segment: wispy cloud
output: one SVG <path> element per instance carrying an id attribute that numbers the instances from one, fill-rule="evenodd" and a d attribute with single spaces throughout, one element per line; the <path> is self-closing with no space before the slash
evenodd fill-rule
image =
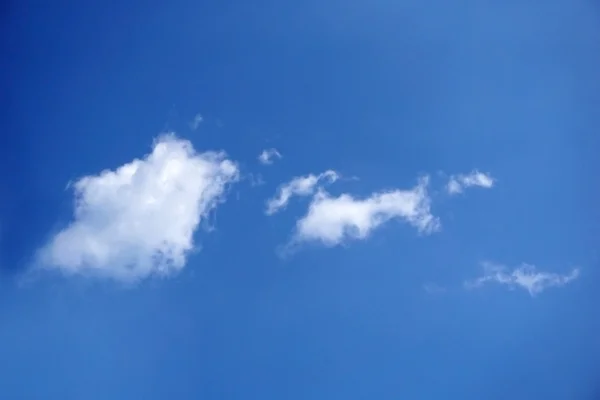
<path id="1" fill-rule="evenodd" d="M 471 187 L 493 188 L 495 181 L 489 174 L 479 172 L 478 170 L 474 170 L 468 174 L 463 174 L 453 175 L 450 177 L 446 187 L 447 192 L 452 195 L 458 194 L 464 191 L 464 189 Z"/>
<path id="2" fill-rule="evenodd" d="M 261 186 L 265 184 L 265 182 L 261 174 L 258 174 L 248 173 L 246 177 L 252 187 Z"/>
<path id="3" fill-rule="evenodd" d="M 264 165 L 269 165 L 273 163 L 275 159 L 281 159 L 282 155 L 278 152 L 278 150 L 274 148 L 269 148 L 271 149 L 266 149 L 262 151 L 258 157 L 259 162 Z"/>
<path id="4" fill-rule="evenodd" d="M 428 178 L 422 178 L 416 186 L 408 190 L 396 190 L 374 193 L 368 197 L 361 199 L 345 194 L 335 197 L 320 189 L 313 198 L 306 215 L 297 221 L 296 228 L 292 243 L 296 244 L 300 242 L 313 241 L 319 242 L 327 246 L 335 246 L 349 239 L 365 239 L 377 228 L 393 218 L 403 220 L 416 228 L 421 233 L 428 234 L 440 229 L 439 220 L 430 213 L 430 199 L 427 192 Z"/>
<path id="5" fill-rule="evenodd" d="M 525 263 L 515 268 L 511 271 L 506 266 L 488 262 L 482 264 L 484 271 L 484 275 L 476 279 L 465 282 L 465 287 L 470 289 L 479 288 L 489 283 L 494 283 L 502 285 L 506 285 L 509 289 L 521 288 L 527 291 L 532 297 L 551 287 L 560 287 L 565 285 L 578 278 L 580 272 L 578 268 L 574 268 L 567 274 L 562 275 L 557 273 L 545 272 L 537 271 L 537 267 Z"/>
<path id="6" fill-rule="evenodd" d="M 196 114 L 192 121 L 190 123 L 190 127 L 192 130 L 196 130 L 203 121 L 203 116 L 199 113 L 197 114 Z"/>
<path id="7" fill-rule="evenodd" d="M 318 175 L 311 174 L 304 176 L 296 177 L 279 187 L 277 194 L 272 198 L 267 201 L 266 210 L 266 215 L 272 215 L 285 208 L 293 196 L 299 196 L 303 197 L 312 195 L 316 190 L 318 185 L 322 185 L 324 183 L 332 183 L 339 179 L 339 175 L 334 170 L 328 170 Z"/>
<path id="8" fill-rule="evenodd" d="M 179 139 L 171 134 L 160 137 L 154 144 L 153 151 L 142 159 L 136 159 L 114 170 L 106 170 L 97 175 L 85 176 L 74 183 L 75 201 L 73 221 L 63 230 L 57 233 L 40 252 L 40 260 L 46 268 L 56 268 L 68 274 L 84 273 L 127 281 L 135 280 L 153 275 L 167 275 L 181 270 L 185 266 L 187 255 L 194 247 L 193 236 L 200 223 L 223 199 L 227 185 L 238 178 L 238 167 L 222 153 L 213 152 L 197 153 L 189 141 Z"/>
<path id="9" fill-rule="evenodd" d="M 427 293 L 433 295 L 438 295 L 443 294 L 447 292 L 446 288 L 436 283 L 435 283 L 430 282 L 423 285 L 423 290 Z"/>

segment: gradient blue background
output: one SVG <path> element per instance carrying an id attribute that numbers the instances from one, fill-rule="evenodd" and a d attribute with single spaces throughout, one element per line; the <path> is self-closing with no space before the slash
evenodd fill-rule
<path id="1" fill-rule="evenodd" d="M 0 241 L 0 399 L 16 399 L 598 399 L 600 395 L 599 188 L 600 148 L 600 3 L 591 0 L 453 1 L 199 1 L 141 2 L 72 1 L 38 2 L 25 0 L 3 5 L 1 26 Z M 64 189 L 69 180 L 120 165 L 148 152 L 155 135 L 173 129 L 201 150 L 224 149 L 248 172 L 263 174 L 266 184 L 257 188 L 241 182 L 217 213 L 216 232 L 197 234 L 202 251 L 191 257 L 185 271 L 172 279 L 146 281 L 132 289 L 109 283 L 44 276 L 31 282 L 21 279 L 36 249 L 71 217 L 71 193 Z M 275 248 L 285 241 L 307 202 L 296 202 L 283 214 L 267 219 L 262 208 L 278 184 L 294 176 L 328 168 L 361 178 L 333 188 L 363 195 L 387 187 L 411 188 L 419 173 L 432 173 L 434 188 L 444 183 L 437 171 L 453 173 L 479 168 L 496 176 L 498 186 L 489 191 L 473 190 L 453 200 L 434 192 L 434 213 L 442 218 L 443 232 L 420 239 L 410 227 L 392 222 L 366 241 L 335 249 L 309 248 L 284 262 L 276 257 Z M 581 266 L 581 278 L 563 288 L 548 290 L 532 300 L 526 292 L 491 286 L 475 291 L 462 290 L 462 281 L 480 275 L 478 263 L 487 259 L 513 266 L 525 261 L 552 272 L 567 272 L 571 266 Z M 285 158 L 270 168 L 259 167 L 255 158 L 264 147 L 279 148 Z M 431 295 L 422 288 L 429 281 L 448 288 L 445 294 Z M 197 131 L 190 131 L 188 123 L 198 111 L 206 118 Z"/>

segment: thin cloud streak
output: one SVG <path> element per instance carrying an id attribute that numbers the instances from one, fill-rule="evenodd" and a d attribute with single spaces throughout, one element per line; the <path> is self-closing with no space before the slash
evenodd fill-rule
<path id="1" fill-rule="evenodd" d="M 489 262 L 483 262 L 484 274 L 480 277 L 473 280 L 466 281 L 464 285 L 469 289 L 473 289 L 482 288 L 485 284 L 494 283 L 506 286 L 510 289 L 521 288 L 527 291 L 533 297 L 552 287 L 558 288 L 564 286 L 578 278 L 580 274 L 579 268 L 574 268 L 567 274 L 562 274 L 548 272 L 538 271 L 534 265 L 524 263 L 518 267 L 514 268 L 510 271 L 506 266 Z"/>

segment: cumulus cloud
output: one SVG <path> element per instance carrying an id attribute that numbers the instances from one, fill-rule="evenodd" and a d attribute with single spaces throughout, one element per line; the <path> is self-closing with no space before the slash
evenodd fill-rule
<path id="1" fill-rule="evenodd" d="M 392 219 L 402 220 L 413 226 L 421 233 L 428 234 L 440 229 L 439 219 L 431 214 L 430 207 L 430 199 L 427 192 L 428 178 L 422 178 L 414 188 L 407 190 L 396 190 L 374 193 L 369 197 L 361 199 L 345 194 L 335 197 L 320 189 L 313 198 L 306 215 L 297 221 L 296 228 L 292 243 L 311 241 L 319 242 L 327 246 L 335 246 L 348 239 L 365 239 L 377 228 Z"/>
<path id="2" fill-rule="evenodd" d="M 272 215 L 285 208 L 293 196 L 299 196 L 303 197 L 313 195 L 320 184 L 327 183 L 332 183 L 339 179 L 339 175 L 334 170 L 328 170 L 318 175 L 311 174 L 304 176 L 296 177 L 279 187 L 277 194 L 272 198 L 267 201 L 266 214 L 268 215 Z"/>
<path id="3" fill-rule="evenodd" d="M 545 290 L 552 287 L 560 287 L 565 285 L 578 278 L 580 272 L 578 268 L 574 268 L 567 274 L 562 274 L 537 271 L 537 267 L 525 263 L 509 271 L 507 267 L 503 265 L 486 262 L 483 265 L 484 272 L 483 276 L 473 280 L 465 282 L 465 287 L 472 289 L 475 288 L 480 288 L 484 285 L 490 283 L 505 285 L 512 290 L 516 288 L 521 288 L 527 291 L 532 296 L 542 293 Z"/>
<path id="4" fill-rule="evenodd" d="M 462 193 L 466 188 L 473 187 L 492 188 L 495 182 L 495 180 L 488 174 L 480 172 L 478 170 L 474 170 L 468 174 L 460 174 L 451 176 L 446 186 L 447 192 L 452 195 Z"/>
<path id="5" fill-rule="evenodd" d="M 97 175 L 85 176 L 72 184 L 75 199 L 73 220 L 66 228 L 56 234 L 40 252 L 41 263 L 47 268 L 56 268 L 68 274 L 83 273 L 130 281 L 154 275 L 167 275 L 181 270 L 185 265 L 187 256 L 194 247 L 193 236 L 201 221 L 223 200 L 227 186 L 238 178 L 238 167 L 222 153 L 216 152 L 197 153 L 190 142 L 169 134 L 157 139 L 150 154 L 141 159 L 136 159 L 114 170 L 106 170 Z"/>
<path id="6" fill-rule="evenodd" d="M 259 162 L 264 165 L 269 165 L 273 163 L 275 159 L 281 159 L 282 155 L 278 152 L 278 150 L 274 148 L 269 148 L 271 149 L 266 149 L 262 151 L 258 157 Z"/>
<path id="7" fill-rule="evenodd" d="M 192 121 L 190 123 L 190 127 L 192 130 L 196 130 L 203 121 L 203 116 L 199 113 L 197 114 L 196 114 Z"/>

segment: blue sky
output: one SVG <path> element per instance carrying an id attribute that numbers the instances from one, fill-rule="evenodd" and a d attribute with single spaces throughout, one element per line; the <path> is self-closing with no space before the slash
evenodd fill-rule
<path id="1" fill-rule="evenodd" d="M 600 138 L 600 6 L 591 0 L 505 1 L 413 1 L 197 2 L 177 0 L 163 4 L 132 2 L 110 4 L 97 1 L 58 1 L 51 7 L 28 1 L 15 2 L 2 11 L 2 112 L 0 206 L 0 397 L 8 399 L 516 399 L 596 399 L 600 394 L 599 239 L 598 181 Z"/>

